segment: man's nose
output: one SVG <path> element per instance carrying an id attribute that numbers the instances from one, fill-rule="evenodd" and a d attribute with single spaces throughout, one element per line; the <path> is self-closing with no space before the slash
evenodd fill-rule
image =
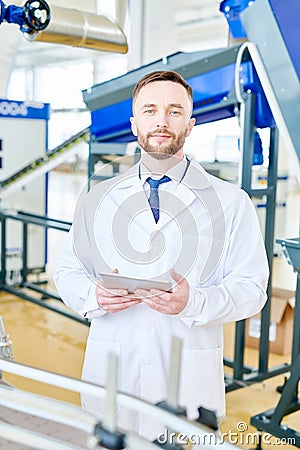
<path id="1" fill-rule="evenodd" d="M 160 114 L 159 112 L 156 118 L 157 120 L 157 127 L 160 128 L 167 128 L 168 126 L 168 118 L 166 113 L 162 112 Z"/>

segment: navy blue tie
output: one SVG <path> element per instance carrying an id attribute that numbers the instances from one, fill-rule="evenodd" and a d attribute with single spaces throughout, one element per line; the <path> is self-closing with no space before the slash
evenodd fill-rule
<path id="1" fill-rule="evenodd" d="M 156 223 L 158 222 L 160 214 L 159 207 L 159 200 L 158 189 L 160 184 L 171 181 L 171 180 L 168 176 L 164 175 L 161 179 L 157 180 L 150 177 L 145 180 L 149 183 L 150 187 L 150 195 L 148 199 L 149 204 L 151 208 Z"/>

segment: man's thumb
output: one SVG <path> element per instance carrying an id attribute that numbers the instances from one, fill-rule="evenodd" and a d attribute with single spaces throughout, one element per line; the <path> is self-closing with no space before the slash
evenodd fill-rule
<path id="1" fill-rule="evenodd" d="M 173 269 L 171 271 L 171 276 L 175 281 L 179 283 L 180 282 L 185 278 Z"/>

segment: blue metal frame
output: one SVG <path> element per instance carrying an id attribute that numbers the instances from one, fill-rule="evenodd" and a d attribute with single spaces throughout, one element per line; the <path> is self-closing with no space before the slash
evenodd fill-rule
<path id="1" fill-rule="evenodd" d="M 220 5 L 220 10 L 224 15 L 228 23 L 229 28 L 233 37 L 236 38 L 246 38 L 247 36 L 240 17 L 240 12 L 247 8 L 251 0 L 223 0 Z"/>

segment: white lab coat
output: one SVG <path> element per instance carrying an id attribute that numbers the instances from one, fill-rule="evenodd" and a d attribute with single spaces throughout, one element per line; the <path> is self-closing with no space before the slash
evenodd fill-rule
<path id="1" fill-rule="evenodd" d="M 209 175 L 197 162 L 192 161 L 183 180 L 171 196 L 161 197 L 161 214 L 159 222 L 155 223 L 135 165 L 128 173 L 98 184 L 79 199 L 73 225 L 60 255 L 54 279 L 59 293 L 66 304 L 79 313 L 91 319 L 82 377 L 97 384 L 105 384 L 106 378 L 107 355 L 112 351 L 119 355 L 119 389 L 154 403 L 166 399 L 171 343 L 172 336 L 178 336 L 183 342 L 180 388 L 179 393 L 180 404 L 187 408 L 189 418 L 197 418 L 197 407 L 202 406 L 216 410 L 219 418 L 225 415 L 225 397 L 223 363 L 223 324 L 246 318 L 260 311 L 266 300 L 266 290 L 269 271 L 263 242 L 255 209 L 247 194 L 236 186 Z M 112 271 L 115 267 L 124 275 L 152 278 L 167 278 L 172 267 L 187 278 L 190 286 L 189 300 L 184 310 L 177 315 L 165 315 L 155 311 L 142 303 L 118 313 L 110 314 L 98 307 L 95 295 L 96 282 L 100 271 Z M 133 429 L 152 440 L 163 428 L 163 424 L 155 424 L 147 418 L 127 411 L 119 411 L 119 424 L 127 429 Z M 102 408 L 99 400 L 82 396 L 83 407 L 98 415 Z"/>

